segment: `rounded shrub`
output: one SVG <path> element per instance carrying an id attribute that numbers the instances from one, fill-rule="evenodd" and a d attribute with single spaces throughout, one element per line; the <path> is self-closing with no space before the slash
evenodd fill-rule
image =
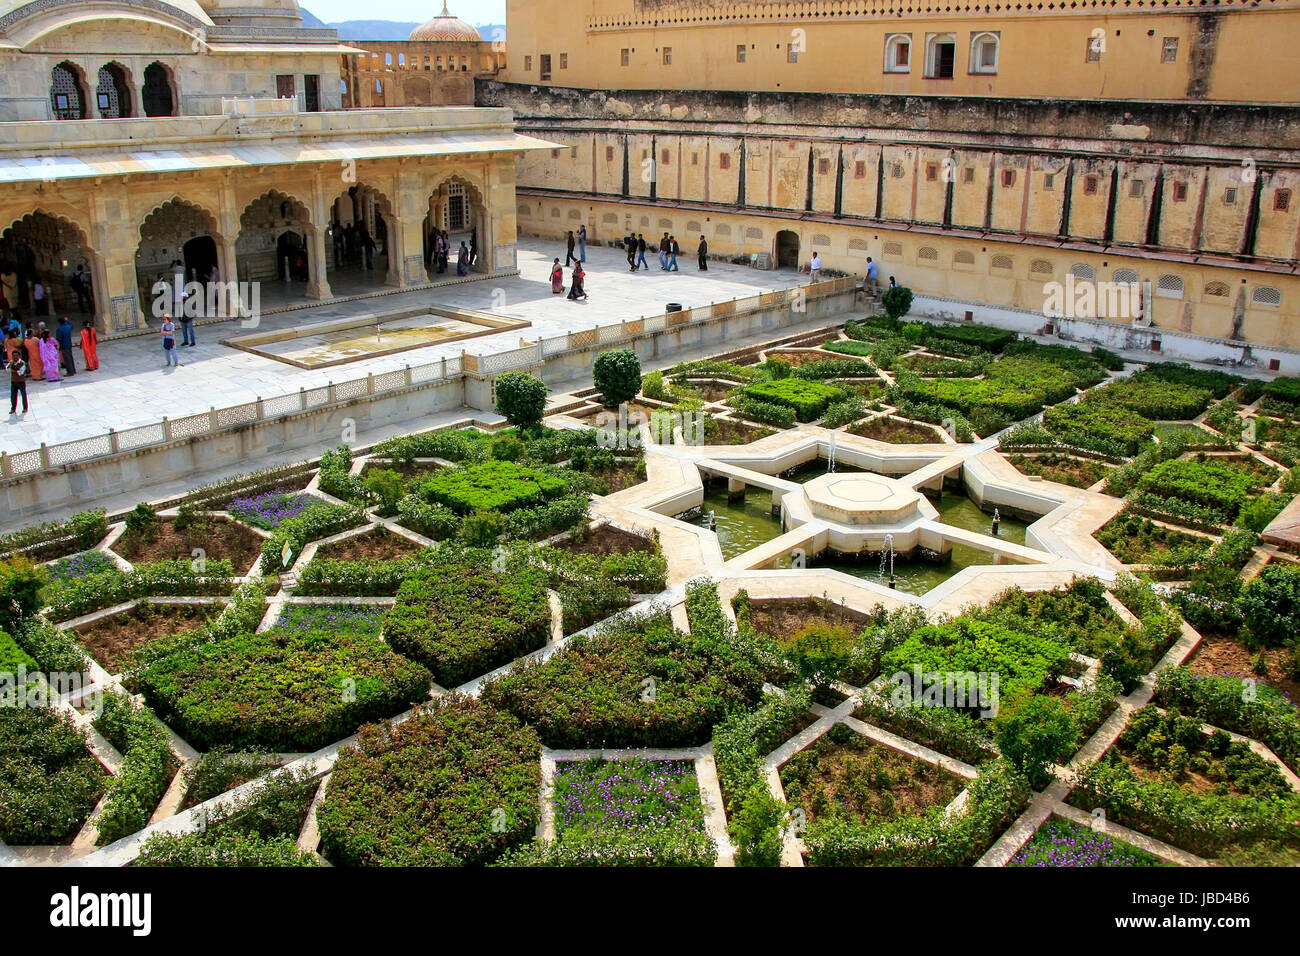
<path id="1" fill-rule="evenodd" d="M 600 392 L 605 405 L 611 407 L 627 402 L 636 396 L 641 389 L 642 384 L 641 363 L 635 352 L 630 349 L 620 349 L 600 353 L 593 364 L 593 377 L 595 386 Z"/>
<path id="2" fill-rule="evenodd" d="M 545 410 L 547 386 L 536 376 L 523 372 L 508 372 L 497 377 L 495 381 L 496 411 L 505 417 L 510 424 L 519 427 L 535 426 L 541 422 Z"/>

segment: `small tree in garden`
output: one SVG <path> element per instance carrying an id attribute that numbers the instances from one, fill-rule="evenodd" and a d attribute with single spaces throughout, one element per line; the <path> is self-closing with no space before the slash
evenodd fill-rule
<path id="1" fill-rule="evenodd" d="M 882 296 L 881 301 L 888 317 L 896 321 L 907 315 L 913 302 L 913 293 L 908 287 L 896 286 L 885 291 Z"/>
<path id="2" fill-rule="evenodd" d="M 27 557 L 17 556 L 10 560 L 0 562 L 0 629 L 12 634 L 21 620 L 33 616 L 40 607 L 39 592 L 48 579 L 44 568 L 35 565 Z"/>
<path id="3" fill-rule="evenodd" d="M 533 427 L 541 422 L 545 408 L 547 388 L 543 382 L 535 376 L 525 372 L 510 372 L 498 376 L 495 383 L 497 412 L 505 417 L 510 424 L 519 427 Z"/>
<path id="4" fill-rule="evenodd" d="M 620 349 L 601 353 L 595 361 L 593 368 L 594 385 L 601 393 L 605 406 L 613 407 L 629 401 L 637 395 L 642 385 L 641 365 L 638 357 L 632 349 Z"/>
<path id="5" fill-rule="evenodd" d="M 1300 569 L 1278 564 L 1269 564 L 1243 589 L 1239 602 L 1245 625 L 1244 640 L 1250 649 L 1284 645 L 1295 638 L 1300 621 Z"/>
<path id="6" fill-rule="evenodd" d="M 1029 780 L 1033 786 L 1040 788 L 1051 780 L 1047 767 L 1072 745 L 1078 733 L 1077 723 L 1060 698 L 1040 695 L 1025 694 L 1004 705 L 995 720 L 996 740 L 1001 751 Z"/>

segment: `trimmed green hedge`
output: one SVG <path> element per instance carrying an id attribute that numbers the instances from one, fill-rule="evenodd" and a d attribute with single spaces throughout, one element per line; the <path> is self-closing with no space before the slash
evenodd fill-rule
<path id="1" fill-rule="evenodd" d="M 344 749 L 334 766 L 326 794 L 317 812 L 323 852 L 331 861 L 344 865 L 453 866 L 485 864 L 532 839 L 539 817 L 540 745 L 536 733 L 508 714 L 469 698 L 452 695 L 439 699 L 399 726 L 373 725 L 362 728 L 355 746 Z"/>
<path id="2" fill-rule="evenodd" d="M 445 546 L 439 549 L 437 564 L 411 573 L 402 584 L 382 632 L 385 639 L 396 651 L 427 666 L 439 684 L 452 688 L 544 646 L 549 636 L 550 615 L 545 576 L 539 571 L 517 563 L 499 572 L 492 570 L 493 554 L 472 548 L 458 553 Z"/>
<path id="3" fill-rule="evenodd" d="M 1123 406 L 1085 398 L 1079 402 L 1047 409 L 1043 416 L 1043 426 L 1062 442 L 1084 448 L 1108 452 L 1118 447 L 1127 455 L 1134 455 L 1151 439 L 1154 428 L 1152 422 L 1144 416 Z"/>
<path id="4" fill-rule="evenodd" d="M 268 748 L 281 752 L 308 752 L 349 735 L 364 721 L 390 717 L 425 698 L 432 678 L 425 667 L 401 657 L 375 637 L 357 634 L 312 632 L 298 633 L 271 630 L 263 633 L 244 633 L 195 647 L 184 647 L 150 665 L 139 677 L 140 689 L 159 716 L 187 740 L 198 747 Z"/>
<path id="5" fill-rule="evenodd" d="M 748 398 L 767 403 L 791 407 L 799 421 L 808 422 L 818 418 L 829 404 L 849 398 L 849 393 L 844 389 L 822 383 L 792 378 L 788 378 L 775 381 L 758 383 L 745 388 L 744 395 Z"/>
<path id="6" fill-rule="evenodd" d="M 110 784 L 104 807 L 96 822 L 101 846 L 136 832 L 145 827 L 171 783 L 179 764 L 171 750 L 168 735 L 147 710 L 125 695 L 110 693 L 104 696 L 104 710 L 94 722 L 95 727 L 124 757 L 121 768 Z"/>
<path id="7" fill-rule="evenodd" d="M 71 841 L 97 804 L 110 779 L 87 747 L 85 734 L 68 716 L 45 707 L 0 707 L 0 841 L 16 845 L 64 844 Z"/>
<path id="8" fill-rule="evenodd" d="M 1137 485 L 1138 491 L 1181 500 L 1210 509 L 1230 523 L 1259 487 L 1259 479 L 1247 472 L 1210 462 L 1176 459 L 1162 462 L 1142 476 Z"/>
<path id="9" fill-rule="evenodd" d="M 462 515 L 481 510 L 507 511 L 511 509 L 538 505 L 564 492 L 567 487 L 562 479 L 507 461 L 494 460 L 459 470 L 444 470 L 426 481 L 420 490 L 426 499 L 445 506 Z"/>
<path id="10" fill-rule="evenodd" d="M 47 607 L 46 616 L 54 621 L 65 621 L 106 607 L 148 596 L 197 596 L 230 594 L 234 588 L 234 569 L 229 559 L 209 560 L 201 572 L 196 570 L 190 560 L 177 559 L 137 565 L 130 573 L 116 570 L 101 572 L 48 585 L 40 594 Z"/>

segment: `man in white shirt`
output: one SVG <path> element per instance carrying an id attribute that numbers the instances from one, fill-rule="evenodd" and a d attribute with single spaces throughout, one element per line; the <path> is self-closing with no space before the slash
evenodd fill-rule
<path id="1" fill-rule="evenodd" d="M 819 254 L 814 251 L 810 264 L 810 281 L 815 283 L 820 281 L 821 276 L 822 262 Z"/>
<path id="2" fill-rule="evenodd" d="M 866 261 L 867 265 L 867 282 L 866 287 L 868 291 L 873 292 L 878 291 L 879 284 L 878 279 L 878 265 L 873 261 L 872 257 L 867 257 Z"/>

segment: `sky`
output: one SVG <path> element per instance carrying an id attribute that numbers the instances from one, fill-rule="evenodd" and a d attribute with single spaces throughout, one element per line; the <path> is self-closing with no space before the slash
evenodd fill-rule
<path id="1" fill-rule="evenodd" d="M 377 19 L 404 22 L 423 22 L 440 13 L 442 8 L 442 0 L 372 0 L 362 5 L 353 0 L 299 0 L 299 4 L 326 23 L 360 19 Z M 472 25 L 505 23 L 505 0 L 448 0 L 449 12 Z"/>

